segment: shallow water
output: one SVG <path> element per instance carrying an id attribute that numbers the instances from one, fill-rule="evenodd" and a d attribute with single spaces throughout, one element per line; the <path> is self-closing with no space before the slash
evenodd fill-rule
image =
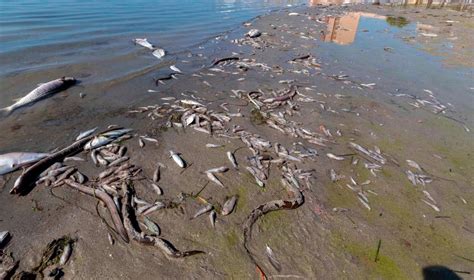
<path id="1" fill-rule="evenodd" d="M 1 75 L 6 75 L 23 71 L 36 71 L 67 64 L 90 62 L 107 57 L 122 59 L 127 55 L 140 49 L 131 44 L 132 38 L 145 37 L 151 42 L 165 49 L 170 53 L 176 53 L 185 50 L 190 46 L 232 28 L 237 24 L 269 10 L 302 2 L 297 0 L 273 0 L 265 1 L 243 0 L 238 1 L 230 0 L 177 1 L 167 0 L 154 1 L 146 0 L 122 1 L 78 1 L 68 0 L 42 1 L 35 0 L 25 1 L 1 1 L 0 2 L 1 49 L 0 47 Z"/>

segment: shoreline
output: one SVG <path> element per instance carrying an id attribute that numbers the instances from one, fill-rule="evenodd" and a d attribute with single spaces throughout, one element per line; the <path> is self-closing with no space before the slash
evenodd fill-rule
<path id="1" fill-rule="evenodd" d="M 207 201 L 219 206 L 231 195 L 239 195 L 235 214 L 217 218 L 216 228 L 211 227 L 206 217 L 188 220 L 203 204 L 197 199 L 186 200 L 181 207 L 156 212 L 151 217 L 159 224 L 163 235 L 179 248 L 204 250 L 207 254 L 189 257 L 181 261 L 168 260 L 158 251 L 133 243 L 129 246 L 119 242 L 112 246 L 107 241 L 107 229 L 94 212 L 95 200 L 64 187 L 49 191 L 41 185 L 26 197 L 10 196 L 8 190 L 13 181 L 12 175 L 0 191 L 1 219 L 13 236 L 8 248 L 20 262 L 20 270 L 31 270 L 45 244 L 65 234 L 77 238 L 71 261 L 64 267 L 65 277 L 92 278 L 97 277 L 149 279 L 158 272 L 163 278 L 176 278 L 188 275 L 204 278 L 253 278 L 258 276 L 243 247 L 242 223 L 253 209 L 265 202 L 286 197 L 287 193 L 280 183 L 282 167 L 276 162 L 269 165 L 265 189 L 260 189 L 245 168 L 254 154 L 237 136 L 240 130 L 270 141 L 272 147 L 263 149 L 257 154 L 287 161 L 285 166 L 297 174 L 311 173 L 309 177 L 298 177 L 305 202 L 295 210 L 273 212 L 261 217 L 254 227 L 250 249 L 268 276 L 290 274 L 305 278 L 363 278 L 367 276 L 389 278 L 419 278 L 422 269 L 433 264 L 441 264 L 458 271 L 468 271 L 468 263 L 453 255 L 467 256 L 470 241 L 468 229 L 474 222 L 468 213 L 473 210 L 474 192 L 472 188 L 472 155 L 465 153 L 471 149 L 472 132 L 432 112 L 430 107 L 412 108 L 413 100 L 386 95 L 383 81 L 376 81 L 376 86 L 365 86 L 350 77 L 325 73 L 328 59 L 319 57 L 317 51 L 325 49 L 319 41 L 316 48 L 306 38 L 319 36 L 326 26 L 319 21 L 323 16 L 360 10 L 385 13 L 394 11 L 386 7 L 332 7 L 318 8 L 306 7 L 290 8 L 299 15 L 289 15 L 289 11 L 272 13 L 230 33 L 212 49 L 193 55 L 195 66 L 237 53 L 239 60 L 189 72 L 182 61 L 175 64 L 186 73 L 174 81 L 158 86 L 158 92 L 110 112 L 105 108 L 96 109 L 106 118 L 83 123 L 75 119 L 62 139 L 41 140 L 48 150 L 70 143 L 77 133 L 99 124 L 103 127 L 112 124 L 133 128 L 137 135 L 124 143 L 131 161 L 141 168 L 149 180 L 158 161 L 165 165 L 160 183 L 165 198 L 174 199 L 182 194 L 199 193 Z M 192 100 L 204 104 L 206 108 L 232 119 L 212 136 L 192 128 L 166 127 L 166 121 L 178 123 L 182 113 L 179 108 L 153 120 L 153 111 L 182 104 L 177 100 Z M 202 172 L 213 167 L 229 164 L 225 151 L 233 151 L 241 167 L 218 176 L 226 188 L 210 183 L 201 190 L 208 180 Z M 407 165 L 406 160 L 417 161 L 434 182 L 413 187 L 404 172 L 420 172 Z M 368 169 L 362 163 L 375 163 L 350 146 L 352 141 L 388 159 L 384 167 Z M 73 164 L 91 179 L 100 171 L 91 164 L 89 154 L 81 153 L 87 161 Z M 169 157 L 169 149 L 178 152 L 191 165 L 183 171 L 177 168 Z M 156 198 L 145 183 L 138 181 L 135 187 L 140 197 L 152 201 Z M 279 273 L 265 255 L 266 244 L 272 248 L 283 268 Z M 298 91 L 296 95 L 277 104 L 265 100 L 283 96 L 295 86 Z M 254 39 L 247 38 L 237 30 L 260 29 L 262 35 Z M 125 91 L 154 76 L 159 77 L 159 73 L 131 80 Z M 138 144 L 139 134 L 157 138 L 159 143 Z M 378 240 L 382 240 L 379 262 L 371 262 Z M 204 144 L 218 142 L 226 147 L 214 150 L 206 149 Z M 20 128 L 13 131 L 18 139 L 31 134 Z M 39 140 L 33 139 L 29 144 L 23 143 L 16 147 L 38 147 Z M 41 116 L 38 112 L 17 115 L 17 119 Z M 133 112 L 144 106 L 156 106 L 141 113 Z M 331 170 L 344 177 L 332 181 Z M 472 114 L 463 116 L 472 128 Z M 442 212 L 435 211 L 423 200 L 436 205 Z M 310 131 L 311 137 L 304 138 L 301 131 Z M 94 103 L 96 97 L 86 97 L 87 102 Z M 63 112 L 51 112 L 51 119 Z M 436 91 L 430 102 L 439 99 Z M 275 152 L 277 143 L 284 149 Z M 361 201 L 367 199 L 370 210 Z M 439 96 L 440 106 L 445 96 Z M 431 201 L 423 191 L 430 193 Z M 449 107 L 450 114 L 457 111 Z M 141 85 L 141 89 L 153 88 Z"/>

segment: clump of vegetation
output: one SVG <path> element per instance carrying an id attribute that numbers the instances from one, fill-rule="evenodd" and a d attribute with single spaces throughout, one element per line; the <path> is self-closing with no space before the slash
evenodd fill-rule
<path id="1" fill-rule="evenodd" d="M 251 112 L 250 120 L 253 124 L 257 125 L 261 125 L 265 123 L 266 119 L 266 118 L 262 113 L 260 110 L 254 109 Z"/>
<path id="2" fill-rule="evenodd" d="M 410 23 L 409 22 L 405 17 L 400 16 L 396 17 L 392 16 L 387 16 L 386 21 L 389 25 L 394 26 L 401 28 L 402 28 Z"/>

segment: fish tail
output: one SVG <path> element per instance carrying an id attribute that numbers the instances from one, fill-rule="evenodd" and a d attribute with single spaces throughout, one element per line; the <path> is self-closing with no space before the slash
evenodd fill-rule
<path id="1" fill-rule="evenodd" d="M 1 108 L 0 111 L 0 116 L 5 117 L 9 116 L 14 109 L 14 107 L 12 106 L 7 106 L 9 107 Z"/>

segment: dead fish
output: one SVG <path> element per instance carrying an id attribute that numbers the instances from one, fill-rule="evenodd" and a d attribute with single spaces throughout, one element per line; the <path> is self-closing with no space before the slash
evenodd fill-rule
<path id="1" fill-rule="evenodd" d="M 83 158 L 75 156 L 71 156 L 73 157 L 68 157 L 64 158 L 63 162 L 76 161 L 86 161 Z"/>
<path id="2" fill-rule="evenodd" d="M 209 219 L 211 224 L 213 228 L 215 228 L 215 224 L 216 218 L 217 215 L 215 210 L 212 210 L 209 214 Z"/>
<path id="3" fill-rule="evenodd" d="M 33 90 L 25 96 L 21 98 L 12 105 L 4 108 L 0 109 L 0 112 L 6 115 L 8 115 L 15 110 L 19 108 L 36 102 L 47 97 L 48 96 L 58 92 L 66 89 L 73 85 L 77 82 L 75 78 L 71 77 L 64 77 L 42 84 Z"/>
<path id="4" fill-rule="evenodd" d="M 145 225 L 147 229 L 157 236 L 159 236 L 161 232 L 161 231 L 158 225 L 147 217 L 145 217 L 144 220 Z"/>
<path id="5" fill-rule="evenodd" d="M 139 145 L 142 149 L 145 145 L 145 143 L 144 142 L 140 137 L 138 141 L 139 143 Z"/>
<path id="6" fill-rule="evenodd" d="M 207 145 L 206 143 L 206 148 L 219 148 L 224 146 L 225 145 L 217 144 L 208 143 Z"/>
<path id="7" fill-rule="evenodd" d="M 69 243 L 67 244 L 66 244 L 63 250 L 63 252 L 60 258 L 59 265 L 61 265 L 61 266 L 66 264 L 70 257 L 72 252 L 72 247 L 70 243 Z"/>
<path id="8" fill-rule="evenodd" d="M 10 235 L 8 231 L 1 231 L 0 234 L 0 247 L 2 246 L 4 241 L 8 239 L 9 235 Z"/>
<path id="9" fill-rule="evenodd" d="M 220 166 L 222 167 L 213 168 L 206 171 L 204 172 L 209 173 L 223 173 L 229 170 L 229 168 L 225 166 Z"/>
<path id="10" fill-rule="evenodd" d="M 165 205 L 161 202 L 154 202 L 156 203 L 149 207 L 140 213 L 138 213 L 144 216 L 147 216 L 149 214 L 165 207 Z M 139 212 L 137 209 L 137 213 Z"/>
<path id="11" fill-rule="evenodd" d="M 191 219 L 194 219 L 212 210 L 213 210 L 213 206 L 210 204 L 208 204 L 202 208 L 195 213 Z"/>
<path id="12" fill-rule="evenodd" d="M 154 50 L 155 48 L 155 46 L 148 42 L 147 38 L 137 38 L 133 40 L 134 43 L 142 46 L 151 50 Z"/>
<path id="13" fill-rule="evenodd" d="M 223 188 L 224 188 L 224 186 L 220 180 L 212 173 L 206 172 L 206 174 L 209 180 L 213 182 Z"/>
<path id="14" fill-rule="evenodd" d="M 434 204 L 427 201 L 423 199 L 422 200 L 423 202 L 435 210 L 436 212 L 440 212 L 440 209 L 435 205 Z"/>
<path id="15" fill-rule="evenodd" d="M 151 184 L 152 187 L 157 194 L 158 195 L 162 195 L 163 193 L 160 187 L 156 184 Z"/>
<path id="16" fill-rule="evenodd" d="M 170 150 L 170 155 L 171 157 L 179 167 L 183 168 L 185 167 L 185 163 L 181 157 L 176 153 L 174 151 Z"/>
<path id="17" fill-rule="evenodd" d="M 261 32 L 258 30 L 256 29 L 252 29 L 250 30 L 246 33 L 246 37 L 247 36 L 251 38 L 256 38 L 260 36 L 261 36 Z"/>
<path id="18" fill-rule="evenodd" d="M 346 159 L 343 157 L 337 156 L 331 153 L 327 153 L 326 155 L 328 155 L 326 156 L 332 159 L 338 160 L 340 161 Z"/>
<path id="19" fill-rule="evenodd" d="M 187 99 L 182 99 L 184 100 L 180 100 L 180 102 L 186 105 L 198 106 L 203 107 L 204 107 L 204 105 L 196 101 Z"/>
<path id="20" fill-rule="evenodd" d="M 160 178 L 160 165 L 158 165 L 158 166 L 155 170 L 153 174 L 153 180 L 154 182 L 158 182 Z"/>
<path id="21" fill-rule="evenodd" d="M 95 137 L 84 146 L 85 151 L 86 150 L 91 150 L 100 147 L 109 143 L 113 141 L 113 139 L 111 138 L 109 138 L 103 135 L 98 135 L 100 136 Z"/>
<path id="22" fill-rule="evenodd" d="M 280 262 L 277 260 L 273 251 L 267 244 L 265 252 L 268 259 L 272 266 L 279 272 L 280 272 L 282 268 Z"/>
<path id="23" fill-rule="evenodd" d="M 33 163 L 38 161 L 49 155 L 46 153 L 37 153 L 17 152 L 9 153 L 0 155 L 0 175 L 3 175 L 12 172 L 25 165 Z"/>
<path id="24" fill-rule="evenodd" d="M 234 210 L 237 200 L 237 196 L 234 195 L 225 202 L 223 206 L 221 211 L 221 215 L 225 216 L 230 214 Z"/>
<path id="25" fill-rule="evenodd" d="M 115 166 L 119 164 L 128 160 L 129 160 L 129 157 L 125 156 L 123 157 L 116 159 L 118 160 L 112 161 L 109 165 L 109 167 Z"/>
<path id="26" fill-rule="evenodd" d="M 104 166 L 108 164 L 108 161 L 104 159 L 102 155 L 101 154 L 97 154 L 96 157 L 97 161 L 100 165 Z"/>
<path id="27" fill-rule="evenodd" d="M 141 136 L 142 139 L 150 142 L 157 143 L 158 143 L 158 140 L 150 137 L 145 136 Z"/>
<path id="28" fill-rule="evenodd" d="M 111 234 L 109 232 L 108 234 L 108 238 L 110 245 L 114 245 L 114 240 Z"/>
<path id="29" fill-rule="evenodd" d="M 409 166 L 419 170 L 419 171 L 423 171 L 419 164 L 414 161 L 410 160 L 406 160 L 406 161 Z"/>
<path id="30" fill-rule="evenodd" d="M 172 70 L 179 73 L 183 73 L 182 72 L 179 68 L 174 65 L 171 65 L 170 68 Z"/>
<path id="31" fill-rule="evenodd" d="M 96 127 L 91 129 L 80 133 L 75 140 L 77 141 L 84 138 L 89 136 L 93 134 L 97 129 L 99 127 Z"/>
<path id="32" fill-rule="evenodd" d="M 232 164 L 235 167 L 233 168 L 238 168 L 238 165 L 235 157 L 233 153 L 229 151 L 227 152 L 227 156 L 229 160 Z"/>
<path id="33" fill-rule="evenodd" d="M 158 48 L 152 52 L 152 55 L 158 58 L 159 59 L 163 58 L 166 54 L 166 51 L 164 49 Z"/>

